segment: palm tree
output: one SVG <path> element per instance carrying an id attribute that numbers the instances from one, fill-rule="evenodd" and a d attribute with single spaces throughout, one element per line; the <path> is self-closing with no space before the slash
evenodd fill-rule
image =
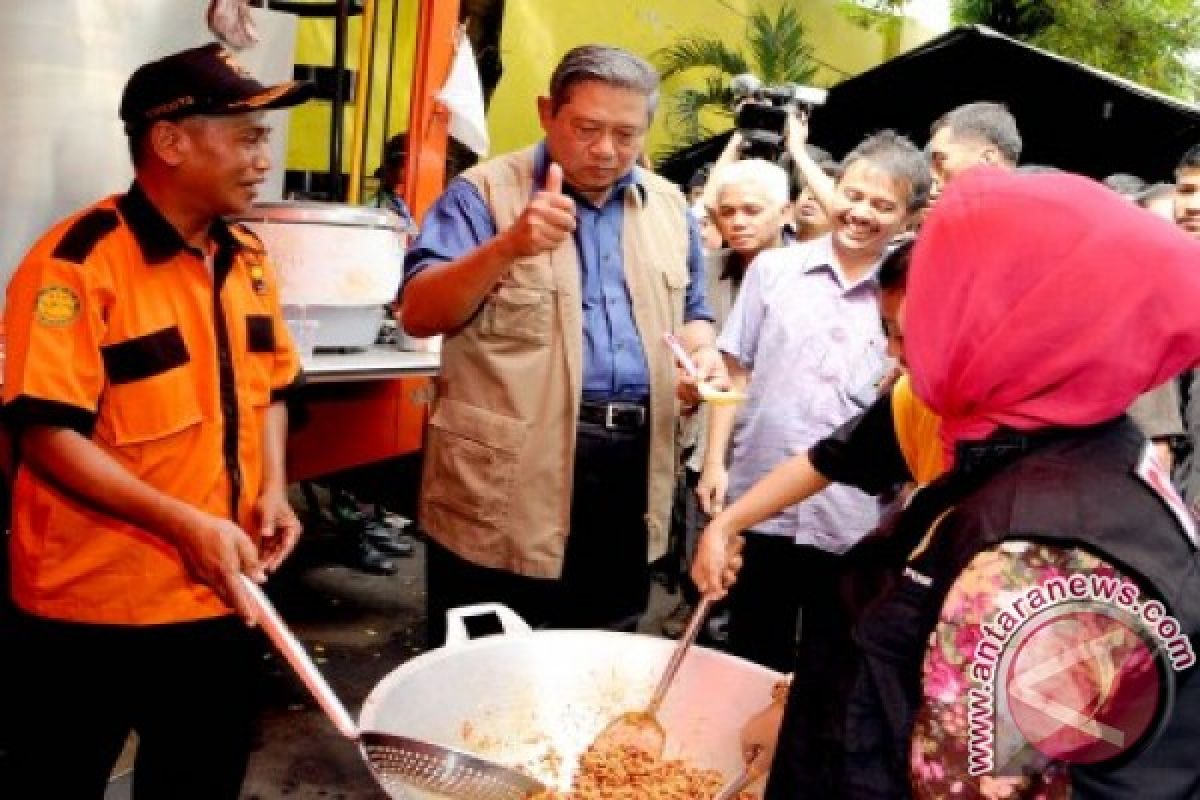
<path id="1" fill-rule="evenodd" d="M 675 147 L 687 147 L 713 134 L 701 121 L 701 110 L 709 109 L 731 118 L 732 94 L 729 83 L 733 77 L 745 73 L 754 73 L 765 85 L 808 84 L 818 69 L 812 55 L 812 47 L 806 42 L 804 26 L 794 8 L 783 5 L 773 19 L 763 8 L 757 8 L 746 17 L 745 51 L 732 48 L 719 38 L 699 33 L 686 35 L 671 45 L 655 51 L 652 57 L 664 80 L 690 69 L 708 69 L 703 88 L 683 88 L 668 99 L 667 124 L 675 139 Z"/>

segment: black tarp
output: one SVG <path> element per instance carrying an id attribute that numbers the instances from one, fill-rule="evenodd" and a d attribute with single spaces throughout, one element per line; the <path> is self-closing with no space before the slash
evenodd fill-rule
<path id="1" fill-rule="evenodd" d="M 826 105 L 813 113 L 810 140 L 840 157 L 871 132 L 890 127 L 909 136 L 921 147 L 927 142 L 930 125 L 943 113 L 963 103 L 986 100 L 1004 103 L 1015 114 L 1024 142 L 1021 163 L 1046 164 L 1100 178 L 1115 172 L 1130 172 L 1149 180 L 1168 180 L 1183 151 L 1200 141 L 1200 108 L 1117 77 L 1036 48 L 981 26 L 964 25 L 831 88 Z M 729 135 L 725 133 L 675 154 L 660 165 L 660 174 L 683 184 L 698 166 L 716 160 Z"/>

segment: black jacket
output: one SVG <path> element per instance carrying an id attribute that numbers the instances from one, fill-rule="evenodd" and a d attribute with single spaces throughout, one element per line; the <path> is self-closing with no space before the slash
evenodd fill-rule
<path id="1" fill-rule="evenodd" d="M 868 607 L 856 616 L 854 605 L 844 604 L 844 619 L 827 624 L 812 637 L 806 621 L 797 671 L 767 794 L 768 800 L 815 798 L 907 798 L 909 743 L 921 696 L 920 671 L 927 644 L 950 586 L 976 555 L 1008 539 L 1035 540 L 1062 547 L 1084 547 L 1134 579 L 1146 594 L 1158 596 L 1195 645 L 1200 631 L 1200 556 L 1162 500 L 1134 474 L 1146 441 L 1126 418 L 1093 428 L 1026 435 L 1001 433 L 986 441 L 963 446 L 956 455 L 956 469 L 920 492 L 887 540 L 867 540 L 846 560 L 848 578 L 890 561 L 891 574 Z M 1200 796 L 1200 683 L 1194 668 L 1177 676 L 1175 703 L 1165 731 L 1151 747 L 1122 762 L 1072 771 L 1075 798 L 1161 797 L 1182 799 Z M 896 554 L 910 552 L 942 512 L 951 509 L 924 551 L 906 564 Z"/>

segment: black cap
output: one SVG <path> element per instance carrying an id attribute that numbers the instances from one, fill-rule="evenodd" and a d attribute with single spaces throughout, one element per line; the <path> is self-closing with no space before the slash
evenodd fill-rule
<path id="1" fill-rule="evenodd" d="M 384 177 L 387 168 L 396 168 L 402 164 L 407 152 L 407 132 L 401 132 L 391 137 L 385 144 L 381 163 L 374 173 L 375 178 L 380 179 Z"/>
<path id="2" fill-rule="evenodd" d="M 299 104 L 312 97 L 315 87 L 309 82 L 291 81 L 273 86 L 264 86 L 248 73 L 225 47 L 216 42 L 176 53 L 141 66 L 133 73 L 124 89 L 119 112 L 128 134 L 161 119 L 176 119 L 193 115 L 218 115 L 284 108 Z"/>

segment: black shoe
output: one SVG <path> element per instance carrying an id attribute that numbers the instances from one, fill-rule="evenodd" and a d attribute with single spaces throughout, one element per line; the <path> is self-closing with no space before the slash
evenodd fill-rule
<path id="1" fill-rule="evenodd" d="M 665 617 L 661 625 L 663 635 L 672 639 L 677 639 L 684 633 L 695 609 L 685 600 L 681 599 L 671 612 Z"/>
<path id="2" fill-rule="evenodd" d="M 330 504 L 330 511 L 334 521 L 341 525 L 366 524 L 366 515 L 359 507 L 357 500 L 349 493 L 342 490 L 337 490 L 331 495 Z"/>
<path id="3" fill-rule="evenodd" d="M 730 612 L 726 609 L 719 609 L 710 616 L 701 629 L 700 637 L 703 643 L 716 648 L 722 648 L 730 642 Z"/>
<path id="4" fill-rule="evenodd" d="M 403 557 L 412 557 L 416 547 L 411 536 L 398 530 L 373 524 L 369 524 L 365 529 L 364 534 L 369 544 L 382 553 L 388 555 Z"/>
<path id="5" fill-rule="evenodd" d="M 395 574 L 399 568 L 396 562 L 374 546 L 365 534 L 361 534 L 352 538 L 349 544 L 350 549 L 347 555 L 346 565 L 361 572 L 377 575 L 389 576 Z"/>

